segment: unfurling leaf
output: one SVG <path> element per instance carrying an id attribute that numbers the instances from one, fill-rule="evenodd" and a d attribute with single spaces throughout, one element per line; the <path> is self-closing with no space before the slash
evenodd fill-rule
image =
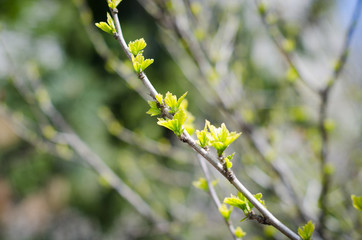
<path id="1" fill-rule="evenodd" d="M 233 153 L 233 154 L 228 156 L 228 157 L 225 158 L 225 162 L 226 168 L 227 170 L 231 169 L 232 165 L 232 162 L 231 161 L 235 153 Z"/>
<path id="2" fill-rule="evenodd" d="M 139 53 L 135 58 L 132 54 L 132 59 L 134 70 L 138 73 L 142 72 L 143 71 L 150 65 L 155 61 L 152 59 L 144 59 L 144 57 L 143 55 Z"/>
<path id="3" fill-rule="evenodd" d="M 120 3 L 121 2 L 123 1 L 121 0 L 108 0 L 108 4 L 109 8 L 114 9 L 118 8 L 117 7 Z"/>
<path id="4" fill-rule="evenodd" d="M 111 27 L 105 22 L 98 22 L 100 23 L 95 23 L 96 26 L 105 32 L 111 34 L 113 34 L 113 31 Z"/>
<path id="5" fill-rule="evenodd" d="M 140 39 L 138 39 L 132 42 L 132 40 L 128 45 L 129 49 L 131 53 L 135 56 L 139 54 L 140 52 L 142 55 L 143 50 L 147 45 L 144 39 L 142 38 Z"/>
<path id="6" fill-rule="evenodd" d="M 212 138 L 210 141 L 210 145 L 214 147 L 217 151 L 218 156 L 222 156 L 223 153 L 227 147 L 241 135 L 241 133 L 231 132 L 229 132 L 224 123 L 220 125 L 222 126 L 218 128 L 217 128 L 209 123 L 208 121 L 207 124 Z"/>
<path id="7" fill-rule="evenodd" d="M 207 126 L 209 123 L 206 119 L 205 121 L 205 125 L 204 130 L 201 131 L 197 130 L 196 133 L 198 139 L 198 143 L 202 148 L 209 146 L 210 141 L 211 137 L 210 133 L 207 130 Z"/>
<path id="8" fill-rule="evenodd" d="M 171 130 L 172 131 L 179 137 L 182 135 L 183 131 L 183 125 L 186 119 L 186 115 L 185 110 L 181 109 L 174 115 L 173 119 L 163 119 L 159 118 L 157 124 L 161 126 L 163 126 Z"/>
<path id="9" fill-rule="evenodd" d="M 232 206 L 240 208 L 244 213 L 246 216 L 251 213 L 252 210 L 254 206 L 242 193 L 238 192 L 237 196 L 231 195 L 231 197 L 227 198 L 224 199 L 224 203 L 228 204 Z M 259 193 L 253 196 L 261 203 L 265 206 L 265 203 L 262 199 L 261 201 L 262 195 L 263 194 Z"/>
<path id="10" fill-rule="evenodd" d="M 233 163 L 227 158 L 225 158 L 225 162 L 226 170 L 229 171 L 229 170 L 233 165 Z"/>
<path id="11" fill-rule="evenodd" d="M 110 14 L 108 12 L 107 14 L 107 23 L 105 22 L 95 23 L 96 26 L 102 30 L 107 33 L 112 34 L 116 33 L 116 31 L 115 27 L 114 22 Z"/>
<path id="12" fill-rule="evenodd" d="M 148 101 L 148 103 L 150 107 L 150 108 L 146 113 L 152 116 L 156 116 L 160 114 L 161 114 L 161 109 L 159 109 L 156 102 L 154 101 Z"/>
<path id="13" fill-rule="evenodd" d="M 298 233 L 303 240 L 310 240 L 312 236 L 315 226 L 314 225 L 312 222 L 313 221 L 310 221 L 301 228 L 300 226 L 298 229 Z"/>
<path id="14" fill-rule="evenodd" d="M 163 95 L 161 94 L 157 94 L 155 97 L 156 99 L 159 103 L 160 104 L 164 103 L 163 102 Z"/>
<path id="15" fill-rule="evenodd" d="M 114 21 L 110 14 L 107 12 L 107 22 L 109 26 L 110 26 L 113 31 L 114 34 L 116 31 Z"/>
<path id="16" fill-rule="evenodd" d="M 225 198 L 223 202 L 230 205 L 231 206 L 237 207 L 241 209 L 245 214 L 247 214 L 251 212 L 251 208 L 248 206 L 248 202 L 243 199 L 241 199 L 238 197 L 231 194 L 231 196 L 227 198 Z"/>
<path id="17" fill-rule="evenodd" d="M 185 94 L 183 94 L 178 100 L 176 96 L 169 92 L 167 92 L 165 97 L 164 100 L 164 101 L 169 108 L 170 109 L 170 113 L 173 114 L 177 112 L 180 108 L 181 104 L 186 96 L 187 95 L 187 91 Z"/>
<path id="18" fill-rule="evenodd" d="M 258 193 L 254 195 L 255 198 L 265 207 L 266 207 L 265 202 L 265 201 L 261 199 L 262 197 L 262 193 Z"/>

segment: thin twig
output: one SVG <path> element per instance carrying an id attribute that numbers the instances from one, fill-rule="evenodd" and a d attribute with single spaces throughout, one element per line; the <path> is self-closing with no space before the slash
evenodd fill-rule
<path id="1" fill-rule="evenodd" d="M 211 180 L 207 165 L 206 164 L 204 159 L 199 155 L 197 156 L 202 170 L 204 174 L 205 178 L 207 182 L 208 188 L 208 192 L 210 195 L 218 210 L 220 208 L 221 204 Z M 239 240 L 240 239 L 236 237 L 235 232 L 235 228 L 231 220 L 227 220 L 223 217 L 224 220 L 230 232 L 235 240 Z"/>
<path id="2" fill-rule="evenodd" d="M 328 194 L 332 179 L 330 173 L 326 171 L 326 167 L 328 163 L 328 148 L 329 138 L 328 131 L 326 128 L 325 123 L 327 116 L 327 110 L 330 97 L 330 93 L 332 88 L 335 84 L 340 74 L 344 68 L 347 58 L 350 46 L 355 30 L 357 24 L 361 13 L 362 5 L 362 0 L 358 0 L 354 8 L 354 11 L 348 28 L 346 32 L 344 41 L 341 52 L 336 62 L 336 65 L 327 84 L 324 89 L 320 91 L 320 95 L 321 101 L 319 112 L 319 130 L 321 137 L 322 144 L 320 154 L 320 166 L 321 182 L 322 188 L 319 197 L 320 212 L 319 217 L 319 223 L 317 227 L 317 230 L 322 238 L 326 238 L 325 227 L 326 229 L 326 220 L 328 213 L 329 206 L 328 201 Z"/>
<path id="3" fill-rule="evenodd" d="M 276 26 L 272 26 L 268 23 L 267 18 L 267 13 L 258 11 L 261 18 L 263 24 L 267 30 L 270 37 L 274 43 L 281 55 L 284 57 L 291 69 L 294 69 L 297 73 L 301 83 L 306 87 L 312 92 L 314 93 L 318 93 L 316 89 L 311 86 L 306 80 L 302 73 L 294 61 L 292 56 L 290 52 L 286 51 L 283 46 L 283 41 L 285 40 L 280 31 Z M 256 0 L 254 1 L 255 3 L 257 8 L 262 4 L 263 4 L 260 0 Z"/>

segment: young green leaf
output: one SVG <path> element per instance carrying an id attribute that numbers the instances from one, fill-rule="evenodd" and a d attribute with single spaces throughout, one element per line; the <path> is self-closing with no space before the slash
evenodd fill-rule
<path id="1" fill-rule="evenodd" d="M 184 129 L 191 135 L 193 134 L 195 130 L 194 126 L 193 122 L 194 123 L 195 118 L 188 110 L 187 112 L 188 103 L 187 99 L 184 99 L 185 94 L 187 94 L 186 92 L 183 96 L 182 95 L 178 101 L 179 102 L 180 102 L 179 108 L 181 109 L 181 108 L 185 110 L 186 114 L 186 118 L 187 116 L 185 123 L 183 125 Z M 181 101 L 179 100 L 182 99 Z"/>
<path id="2" fill-rule="evenodd" d="M 300 226 L 298 229 L 298 233 L 303 240 L 310 240 L 312 236 L 315 226 L 314 225 L 312 222 L 313 221 L 310 221 L 301 228 Z"/>
<path id="3" fill-rule="evenodd" d="M 201 147 L 205 148 L 205 147 L 209 146 L 210 141 L 211 137 L 210 133 L 207 130 L 207 124 L 209 123 L 206 119 L 205 122 L 205 126 L 203 131 L 196 130 L 196 134 L 198 139 L 198 143 Z"/>
<path id="4" fill-rule="evenodd" d="M 227 147 L 241 135 L 241 133 L 231 132 L 229 132 L 224 123 L 220 126 L 222 127 L 217 128 L 209 123 L 208 121 L 207 124 L 212 138 L 210 141 L 211 146 L 213 146 L 217 151 L 218 156 L 222 156 L 223 153 Z"/>
<path id="5" fill-rule="evenodd" d="M 110 26 L 113 31 L 114 34 L 116 31 L 114 21 L 110 14 L 107 12 L 107 22 L 109 26 Z"/>
<path id="6" fill-rule="evenodd" d="M 186 119 L 186 115 L 185 110 L 181 109 L 174 115 L 174 116 L 172 120 L 170 119 L 163 119 L 159 118 L 157 124 L 161 126 L 163 126 L 171 130 L 172 131 L 179 137 L 182 135 L 183 131 L 183 125 Z"/>
<path id="7" fill-rule="evenodd" d="M 112 34 L 116 33 L 116 31 L 113 19 L 112 18 L 108 12 L 107 15 L 107 23 L 105 22 L 95 23 L 96 26 L 102 30 L 107 33 Z"/>
<path id="8" fill-rule="evenodd" d="M 170 113 L 173 114 L 177 112 L 180 108 L 181 104 L 186 96 L 187 95 L 187 91 L 185 94 L 183 94 L 178 100 L 176 96 L 169 92 L 167 92 L 165 97 L 164 100 L 164 101 L 169 108 L 170 109 Z"/>
<path id="9" fill-rule="evenodd" d="M 155 97 L 156 99 L 159 103 L 160 104 L 164 103 L 163 102 L 163 95 L 161 94 L 157 94 Z"/>
<path id="10" fill-rule="evenodd" d="M 145 70 L 148 66 L 154 62 L 154 60 L 152 59 L 144 59 L 144 57 L 143 55 L 139 53 L 135 58 L 132 54 L 132 61 L 134 69 L 137 73 L 139 73 Z"/>
<path id="11" fill-rule="evenodd" d="M 229 210 L 226 205 L 226 204 L 223 203 L 218 209 L 221 214 L 225 219 L 227 221 L 229 220 L 231 213 L 233 209 L 233 206 L 231 206 Z"/>
<path id="12" fill-rule="evenodd" d="M 196 134 L 198 139 L 198 144 L 203 148 L 208 146 L 209 144 L 209 136 L 207 131 L 203 130 L 202 131 L 196 130 Z"/>
<path id="13" fill-rule="evenodd" d="M 161 114 L 161 109 L 159 109 L 156 102 L 154 101 L 148 101 L 148 103 L 150 107 L 150 108 L 146 113 L 152 116 L 156 116 L 160 114 Z"/>
<path id="14" fill-rule="evenodd" d="M 245 232 L 239 227 L 236 228 L 234 233 L 237 238 L 241 238 L 245 236 L 246 236 L 246 232 Z"/>
<path id="15" fill-rule="evenodd" d="M 266 201 L 262 200 L 262 193 L 258 193 L 254 195 L 255 198 L 265 207 L 266 207 L 265 202 Z"/>
<path id="16" fill-rule="evenodd" d="M 228 170 L 232 167 L 232 163 L 231 160 L 232 160 L 234 155 L 236 154 L 234 152 L 233 154 L 226 157 L 225 160 L 226 169 Z"/>
<path id="17" fill-rule="evenodd" d="M 98 22 L 100 23 L 95 23 L 96 26 L 105 32 L 111 34 L 113 34 L 113 31 L 111 27 L 105 22 Z"/>
<path id="18" fill-rule="evenodd" d="M 225 158 L 225 163 L 226 169 L 228 172 L 229 168 L 230 170 L 232 166 L 232 162 L 227 158 Z"/>
<path id="19" fill-rule="evenodd" d="M 121 0 L 108 0 L 108 4 L 109 8 L 114 9 L 118 8 L 117 7 L 120 3 L 121 2 L 123 1 Z"/>
<path id="20" fill-rule="evenodd" d="M 250 213 L 254 206 L 241 192 L 238 192 L 237 194 L 238 198 L 242 200 L 243 201 L 245 201 L 247 205 L 245 210 L 243 210 L 246 215 L 249 213 Z"/>
<path id="21" fill-rule="evenodd" d="M 241 209 L 246 215 L 250 213 L 251 211 L 251 209 L 248 203 L 249 202 L 244 200 L 246 199 L 241 199 L 238 197 L 231 194 L 231 196 L 227 198 L 225 198 L 223 202 L 230 205 L 231 206 L 237 207 Z"/>
<path id="22" fill-rule="evenodd" d="M 362 211 L 362 196 L 359 196 L 351 195 L 352 202 L 354 207 L 355 208 L 360 211 Z"/>
<path id="23" fill-rule="evenodd" d="M 142 62 L 141 66 L 140 71 L 143 71 L 155 61 L 152 59 L 146 59 Z"/>
<path id="24" fill-rule="evenodd" d="M 144 39 L 142 38 L 140 39 L 138 39 L 132 42 L 132 40 L 128 45 L 129 49 L 131 53 L 135 56 L 139 54 L 139 53 L 142 54 L 143 50 L 147 45 Z"/>
<path id="25" fill-rule="evenodd" d="M 202 190 L 207 191 L 209 190 L 208 186 L 207 181 L 205 178 L 201 178 L 201 176 L 198 181 L 193 181 L 193 186 Z"/>
<path id="26" fill-rule="evenodd" d="M 169 92 L 167 92 L 165 97 L 164 100 L 166 104 L 170 109 L 172 111 L 173 109 L 175 113 L 177 110 L 175 109 L 177 104 L 177 97 L 171 93 Z"/>
<path id="27" fill-rule="evenodd" d="M 186 120 L 184 124 L 183 125 L 184 129 L 188 132 L 188 134 L 192 135 L 193 134 L 195 130 L 193 122 L 194 122 L 195 117 L 189 112 L 185 110 L 186 114 Z"/>

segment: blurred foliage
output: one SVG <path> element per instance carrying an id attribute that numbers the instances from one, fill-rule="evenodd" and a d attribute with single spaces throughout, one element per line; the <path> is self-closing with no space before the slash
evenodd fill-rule
<path id="1" fill-rule="evenodd" d="M 218 211 L 205 193 L 194 188 L 192 183 L 202 175 L 191 150 L 187 150 L 167 129 L 157 126 L 155 119 L 147 115 L 148 104 L 106 65 L 105 60 L 97 53 L 81 20 L 75 1 L 17 0 L 0 0 L 0 101 L 6 103 L 8 108 L 33 122 L 33 131 L 40 135 L 47 122 L 32 101 L 24 97 L 14 86 L 16 74 L 30 83 L 32 66 L 38 66 L 41 82 L 49 92 L 52 102 L 79 136 L 134 190 L 142 196 L 150 206 L 171 223 L 169 233 L 183 239 L 225 239 L 230 237 Z M 138 1 L 124 0 L 119 7 L 119 16 L 127 43 L 143 37 L 148 44 L 144 55 L 156 60 L 147 70 L 147 74 L 157 90 L 164 95 L 168 90 L 179 97 L 188 90 L 188 109 L 195 117 L 195 129 L 202 129 L 205 118 L 218 125 L 225 121 L 230 131 L 245 132 L 236 142 L 233 170 L 253 192 L 262 192 L 269 209 L 296 231 L 301 222 L 292 201 L 280 198 L 279 186 L 281 182 L 265 161 L 272 162 L 279 156 L 285 160 L 284 164 L 290 170 L 292 181 L 310 216 L 316 217 L 319 213 L 316 201 L 319 189 L 319 153 L 321 146 L 317 119 L 319 103 L 309 95 L 305 96 L 294 86 L 298 74 L 286 66 L 263 27 L 255 9 L 246 2 L 235 7 L 232 0 L 224 4 L 217 1 L 192 1 L 188 19 L 198 19 L 200 24 L 192 30 L 205 52 L 209 51 L 208 60 L 216 68 L 209 71 L 207 83 L 226 92 L 225 99 L 235 97 L 237 103 L 228 109 L 262 134 L 271 147 L 261 156 L 247 139 L 248 130 L 225 115 L 225 111 L 218 110 L 219 103 L 211 104 L 199 93 L 203 91 L 212 99 L 218 96 L 194 84 L 201 79 L 186 80 L 177 58 L 173 58 L 166 49 L 168 28 L 159 29 L 163 24 L 149 14 Z M 143 218 L 80 158 L 75 154 L 68 160 L 37 148 L 17 136 L 10 126 L 10 121 L 0 115 L 0 239 L 169 239 L 169 235 L 155 231 L 152 223 Z M 360 196 L 362 143 L 361 136 L 361 83 L 352 79 L 360 79 L 361 71 L 354 63 L 361 59 L 351 54 L 351 61 L 329 108 L 330 118 L 324 123 L 330 134 L 330 163 L 327 170 L 334 178 L 329 196 L 331 207 L 327 224 L 332 239 L 356 239 L 361 229 L 362 217 L 353 209 L 350 199 L 351 193 Z M 303 36 L 320 28 L 333 32 L 322 19 L 337 14 L 331 1 L 320 0 L 308 4 L 300 22 L 278 15 L 276 24 L 287 41 L 284 46 L 291 52 L 296 52 L 316 65 L 318 53 L 308 55 L 308 40 Z M 139 136 L 162 143 L 159 150 L 167 151 L 168 141 L 182 152 L 169 157 L 149 153 L 140 147 L 120 140 L 107 131 L 107 127 L 97 114 L 101 106 L 108 106 L 121 125 Z M 213 49 L 219 27 L 231 13 L 238 17 L 232 21 L 240 21 L 229 67 L 242 87 L 224 86 L 218 74 L 217 63 L 223 60 L 222 49 Z M 282 239 L 282 235 L 265 226 L 263 237 L 259 225 L 246 220 L 241 227 L 250 239 Z M 105 20 L 107 10 L 106 1 L 87 0 L 94 17 L 91 24 Z M 127 60 L 119 45 L 111 36 L 102 31 L 101 35 L 115 56 L 123 60 Z M 216 187 L 220 200 L 235 192 L 223 179 Z M 179 14 L 170 1 L 153 1 L 165 3 L 163 13 Z M 273 1 L 276 5 L 270 8 L 278 12 L 289 11 Z M 231 217 L 238 225 L 241 212 L 234 211 Z M 357 53 L 361 53 L 361 45 L 358 41 L 354 48 Z M 186 46 L 181 40 L 172 44 Z M 343 37 L 343 31 L 338 31 L 338 39 Z M 323 61 L 316 68 L 322 68 L 326 66 Z M 323 80 L 313 79 L 317 86 Z M 209 28 L 202 28 L 207 21 Z M 220 175 L 213 173 L 214 179 Z"/>

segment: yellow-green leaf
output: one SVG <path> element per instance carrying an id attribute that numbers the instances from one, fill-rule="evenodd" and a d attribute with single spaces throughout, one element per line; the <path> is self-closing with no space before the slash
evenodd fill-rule
<path id="1" fill-rule="evenodd" d="M 312 236 L 315 226 L 314 225 L 312 222 L 313 221 L 310 221 L 301 228 L 300 226 L 298 229 L 298 233 L 303 240 L 310 240 Z"/>
<path id="2" fill-rule="evenodd" d="M 354 207 L 355 208 L 360 211 L 362 211 L 362 196 L 359 196 L 351 195 L 352 202 Z"/>
<path id="3" fill-rule="evenodd" d="M 234 233 L 237 238 L 241 238 L 245 236 L 246 236 L 246 232 L 245 232 L 239 227 L 236 228 Z"/>
<path id="4" fill-rule="evenodd" d="M 230 209 L 228 209 L 226 204 L 224 202 L 218 209 L 221 214 L 225 219 L 227 221 L 229 220 L 231 213 L 233 209 L 233 206 L 230 207 Z"/>

